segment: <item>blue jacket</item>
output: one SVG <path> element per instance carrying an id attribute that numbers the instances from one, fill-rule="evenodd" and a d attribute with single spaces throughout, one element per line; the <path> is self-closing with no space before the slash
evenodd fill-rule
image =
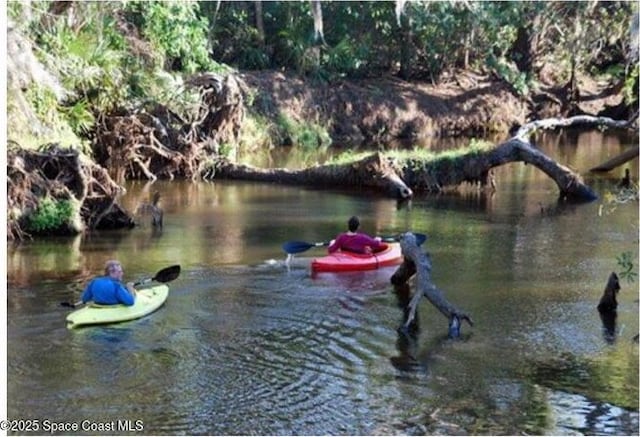
<path id="1" fill-rule="evenodd" d="M 126 288 L 122 283 L 112 278 L 105 276 L 94 278 L 91 282 L 90 282 L 84 291 L 81 298 L 83 303 L 85 303 L 91 300 L 98 304 L 106 305 L 121 304 L 129 306 L 134 304 L 135 298 Z"/>

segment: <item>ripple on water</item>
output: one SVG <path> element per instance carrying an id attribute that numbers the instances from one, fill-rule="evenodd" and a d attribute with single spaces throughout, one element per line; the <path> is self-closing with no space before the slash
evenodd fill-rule
<path id="1" fill-rule="evenodd" d="M 179 406 L 169 417 L 161 418 L 160 429 L 178 429 L 188 433 L 198 433 L 200 425 L 208 433 L 264 433 L 271 434 L 322 433 L 327 429 L 342 429 L 346 432 L 359 433 L 363 428 L 354 428 L 353 415 L 364 414 L 362 385 L 373 363 L 383 363 L 390 368 L 385 350 L 395 337 L 394 327 L 382 330 L 376 313 L 366 308 L 372 296 L 350 295 L 314 282 L 305 272 L 292 282 L 289 276 L 283 279 L 281 271 L 261 268 L 245 281 L 246 273 L 242 268 L 225 268 L 224 280 L 216 280 L 205 273 L 179 300 L 173 295 L 172 312 L 187 315 L 182 319 L 172 320 L 165 333 L 165 349 L 152 349 L 164 359 L 176 362 L 160 376 L 171 382 L 164 397 Z"/>
<path id="2" fill-rule="evenodd" d="M 639 415 L 637 411 L 629 411 L 606 403 L 594 402 L 581 395 L 550 390 L 548 394 L 549 404 L 553 412 L 550 416 L 554 419 L 551 425 L 551 433 L 556 435 L 579 434 L 587 435 L 591 434 L 610 435 L 638 435 Z"/>

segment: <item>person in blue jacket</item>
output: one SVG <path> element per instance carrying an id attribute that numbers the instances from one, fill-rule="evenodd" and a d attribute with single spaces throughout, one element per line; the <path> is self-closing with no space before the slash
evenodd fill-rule
<path id="1" fill-rule="evenodd" d="M 116 260 L 108 260 L 105 266 L 105 275 L 95 278 L 88 284 L 83 293 L 81 299 L 83 303 L 90 301 L 103 305 L 108 305 L 123 304 L 129 306 L 133 305 L 135 302 L 136 291 L 132 282 L 124 284 L 122 281 L 124 271 L 120 262 Z"/>

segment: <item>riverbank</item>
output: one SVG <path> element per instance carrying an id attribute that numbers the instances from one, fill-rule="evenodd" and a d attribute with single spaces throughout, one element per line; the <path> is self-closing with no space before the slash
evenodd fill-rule
<path id="1" fill-rule="evenodd" d="M 283 116 L 301 122 L 318 123 L 325 127 L 336 145 L 383 144 L 399 139 L 412 141 L 427 137 L 463 136 L 483 136 L 493 133 L 505 133 L 528 122 L 539 118 L 560 117 L 582 113 L 592 115 L 613 115 L 611 110 L 624 102 L 618 87 L 608 81 L 585 76 L 579 77 L 580 102 L 573 109 L 567 101 L 564 87 L 549 73 L 547 82 L 542 83 L 526 97 L 517 94 L 513 87 L 495 76 L 471 71 L 460 71 L 444 77 L 438 84 L 404 81 L 392 76 L 370 79 L 320 82 L 277 71 L 242 72 L 240 76 L 251 90 L 252 102 L 248 104 L 249 110 L 274 121 Z"/>

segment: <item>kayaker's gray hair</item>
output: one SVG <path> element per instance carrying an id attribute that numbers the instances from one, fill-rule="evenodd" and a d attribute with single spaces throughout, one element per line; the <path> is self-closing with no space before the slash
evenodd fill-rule
<path id="1" fill-rule="evenodd" d="M 121 264 L 119 261 L 115 260 L 110 260 L 106 262 L 105 267 L 105 275 L 108 276 L 113 272 L 119 267 L 121 268 Z"/>

